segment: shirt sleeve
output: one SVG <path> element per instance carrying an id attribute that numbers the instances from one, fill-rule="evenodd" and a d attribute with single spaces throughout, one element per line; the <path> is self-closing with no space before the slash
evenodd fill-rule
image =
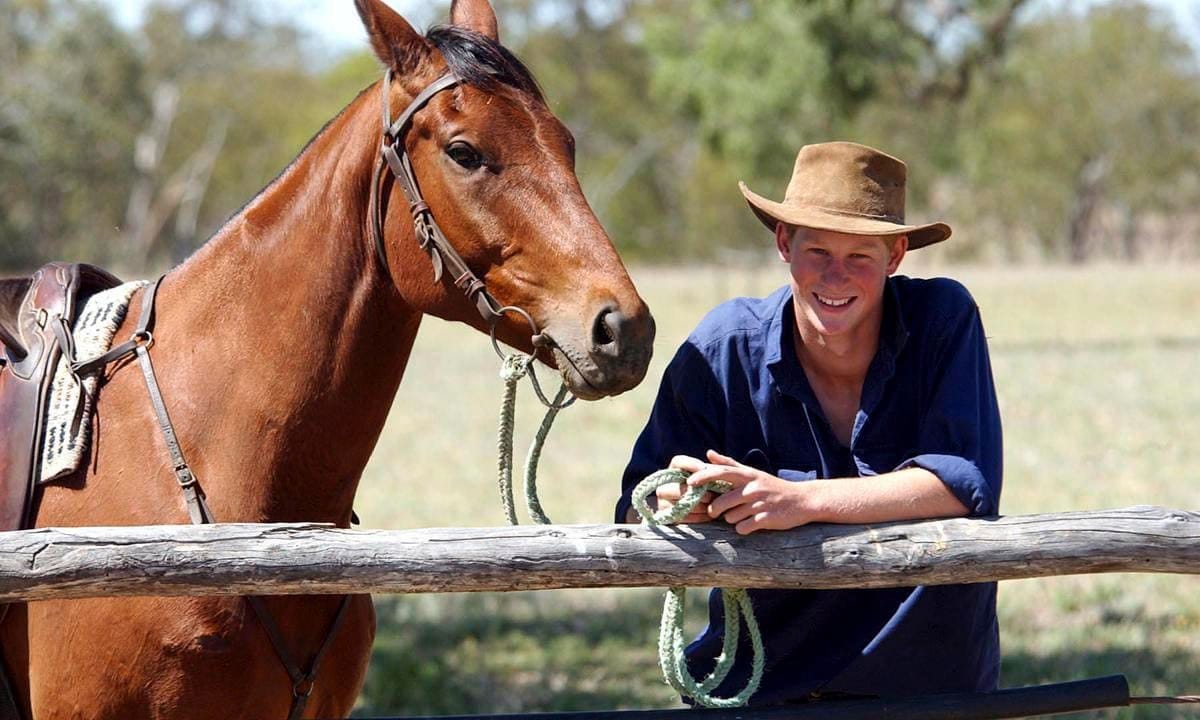
<path id="1" fill-rule="evenodd" d="M 1001 424 L 986 340 L 978 308 L 963 289 L 970 306 L 954 320 L 948 321 L 943 343 L 931 354 L 928 401 L 921 411 L 917 454 L 901 463 L 897 469 L 920 466 L 936 475 L 968 510 L 971 516 L 989 516 L 998 514 L 1002 480 L 1002 441 Z"/>
<path id="2" fill-rule="evenodd" d="M 635 486 L 651 473 L 667 467 L 672 457 L 682 454 L 702 458 L 707 449 L 720 447 L 720 428 L 724 426 L 725 402 L 709 362 L 690 340 L 680 347 L 664 373 L 650 417 L 634 446 L 631 457 L 622 476 L 622 493 L 615 506 L 615 522 L 622 523 L 631 504 L 631 493 Z"/>

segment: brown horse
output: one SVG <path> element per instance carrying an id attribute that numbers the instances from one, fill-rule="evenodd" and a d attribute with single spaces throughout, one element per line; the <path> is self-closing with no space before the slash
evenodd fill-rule
<path id="1" fill-rule="evenodd" d="M 288 168 L 190 259 L 167 275 L 158 293 L 152 359 L 177 433 L 218 521 L 259 522 L 319 521 L 348 527 L 357 484 L 397 391 L 424 312 L 488 329 L 472 302 L 447 277 L 435 284 L 429 255 L 418 244 L 407 202 L 390 175 L 383 179 L 383 247 L 376 251 L 371 197 L 381 135 L 380 94 L 386 91 L 391 108 L 403 108 L 428 85 L 449 71 L 460 81 L 419 109 L 402 139 L 429 207 L 448 238 L 498 301 L 525 309 L 555 348 L 546 357 L 577 395 L 590 400 L 627 391 L 643 379 L 651 352 L 653 320 L 581 192 L 573 167 L 573 138 L 548 109 L 528 71 L 498 44 L 495 15 L 486 0 L 456 0 L 450 24 L 421 35 L 379 0 L 356 0 L 375 52 L 396 77 L 389 86 L 373 85 L 333 119 Z M 27 718 L 285 718 L 292 704 L 293 684 L 244 598 L 223 598 L 131 598 L 40 602 L 12 607 L 0 628 L 3 656 Z M 106 369 L 88 466 L 67 483 L 44 488 L 37 516 L 38 527 L 187 523 L 188 515 L 137 364 L 124 361 Z M 335 717 L 347 714 L 362 685 L 375 629 L 370 596 L 355 596 L 320 668 L 305 717 Z M 304 665 L 317 652 L 339 607 L 340 597 L 268 597 L 267 604 L 293 654 Z M 506 343 L 532 353 L 530 325 L 518 314 L 505 314 L 497 330 Z M 140 292 L 117 339 L 128 338 L 138 319 Z"/>

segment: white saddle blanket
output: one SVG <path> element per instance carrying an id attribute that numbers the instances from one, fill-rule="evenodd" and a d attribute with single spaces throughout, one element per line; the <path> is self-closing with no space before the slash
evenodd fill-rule
<path id="1" fill-rule="evenodd" d="M 86 453 L 90 439 L 96 392 L 101 372 L 94 372 L 82 378 L 78 377 L 64 360 L 60 360 L 55 370 L 48 409 L 47 426 L 42 452 L 39 482 L 46 483 L 73 473 Z M 134 281 L 103 291 L 77 303 L 75 324 L 73 330 L 76 360 L 83 361 L 99 356 L 110 348 L 114 334 L 125 318 L 130 299 L 136 290 L 148 284 L 144 281 Z"/>

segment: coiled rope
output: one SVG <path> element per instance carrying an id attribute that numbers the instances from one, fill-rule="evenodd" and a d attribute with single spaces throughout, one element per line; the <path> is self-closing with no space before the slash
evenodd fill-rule
<path id="1" fill-rule="evenodd" d="M 722 588 L 725 633 L 721 652 L 711 673 L 701 681 L 696 681 L 686 667 L 684 634 L 683 630 L 685 587 L 670 587 L 666 593 L 659 637 L 659 662 L 666 681 L 679 693 L 694 700 L 698 705 L 711 708 L 732 708 L 744 706 L 758 689 L 765 665 L 765 655 L 761 636 L 747 590 L 740 588 Z M 631 495 L 634 506 L 645 523 L 652 526 L 675 523 L 687 516 L 708 491 L 723 493 L 732 489 L 727 483 L 709 483 L 703 486 L 689 488 L 671 508 L 656 512 L 647 504 L 647 498 L 663 485 L 684 483 L 689 474 L 676 469 L 664 469 L 651 474 L 636 486 Z M 742 690 L 729 698 L 714 697 L 711 692 L 724 681 L 734 664 L 742 621 L 746 626 L 753 653 L 750 677 Z"/>

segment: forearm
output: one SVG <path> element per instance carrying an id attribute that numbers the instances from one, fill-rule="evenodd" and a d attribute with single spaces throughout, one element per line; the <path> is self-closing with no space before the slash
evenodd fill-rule
<path id="1" fill-rule="evenodd" d="M 848 524 L 864 524 L 905 520 L 966 516 L 970 512 L 937 476 L 924 468 L 913 467 L 876 476 L 807 481 L 794 485 L 809 521 Z"/>

